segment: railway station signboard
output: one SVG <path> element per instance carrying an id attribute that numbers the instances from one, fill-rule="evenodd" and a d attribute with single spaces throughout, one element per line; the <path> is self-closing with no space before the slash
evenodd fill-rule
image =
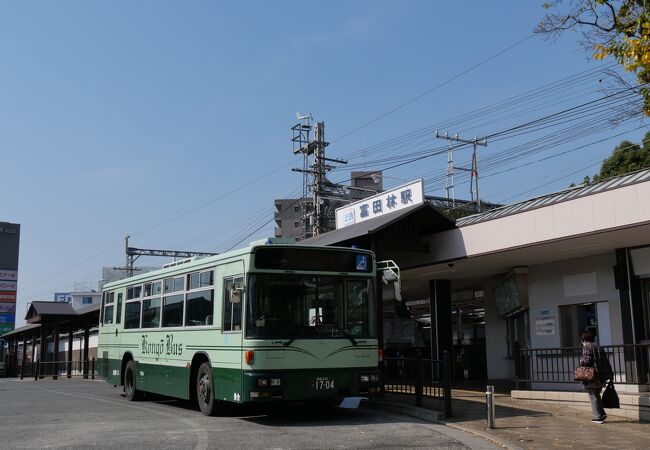
<path id="1" fill-rule="evenodd" d="M 401 210 L 424 202 L 423 180 L 419 179 L 364 199 L 336 209 L 336 228 L 338 229 L 368 220 L 386 214 Z"/>

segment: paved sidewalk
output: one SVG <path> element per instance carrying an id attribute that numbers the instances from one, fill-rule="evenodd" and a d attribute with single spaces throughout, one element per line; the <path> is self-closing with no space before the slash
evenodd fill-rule
<path id="1" fill-rule="evenodd" d="M 586 449 L 650 449 L 650 424 L 622 418 L 609 418 L 605 424 L 593 424 L 589 413 L 549 405 L 542 401 L 513 399 L 507 394 L 496 394 L 496 429 L 487 430 L 485 396 L 483 392 L 453 389 L 453 418 L 448 420 L 438 414 L 438 421 L 454 428 L 481 436 L 506 448 L 541 449 L 567 448 Z M 393 405 L 397 408 L 413 404 L 413 397 L 394 394 L 387 394 L 379 401 L 385 406 Z M 423 402 L 423 408 L 433 408 L 432 402 L 425 398 Z M 435 420 L 435 414 L 429 417 Z M 408 410 L 415 411 L 415 407 Z"/>

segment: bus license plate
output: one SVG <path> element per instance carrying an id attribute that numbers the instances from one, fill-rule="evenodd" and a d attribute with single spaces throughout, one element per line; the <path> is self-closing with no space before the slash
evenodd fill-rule
<path id="1" fill-rule="evenodd" d="M 335 381 L 331 380 L 327 377 L 317 377 L 316 380 L 315 385 L 315 389 L 318 390 L 333 390 L 335 387 Z"/>

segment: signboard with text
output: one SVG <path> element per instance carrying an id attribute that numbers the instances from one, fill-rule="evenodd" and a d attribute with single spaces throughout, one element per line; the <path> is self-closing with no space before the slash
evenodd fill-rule
<path id="1" fill-rule="evenodd" d="M 16 281 L 8 281 L 0 280 L 0 291 L 16 291 L 17 285 Z"/>
<path id="2" fill-rule="evenodd" d="M 0 222 L 0 335 L 12 331 L 15 327 L 15 320 L 17 291 L 19 246 L 20 238 L 20 224 L 5 222 Z"/>
<path id="3" fill-rule="evenodd" d="M 55 293 L 54 296 L 54 302 L 72 303 L 72 295 L 69 293 Z"/>
<path id="4" fill-rule="evenodd" d="M 423 180 L 421 179 L 416 181 L 391 189 L 340 208 L 336 209 L 336 228 L 338 229 L 368 220 L 386 214 L 401 210 L 424 202 Z"/>
<path id="5" fill-rule="evenodd" d="M 0 302 L 15 302 L 16 300 L 16 292 L 0 292 Z"/>
<path id="6" fill-rule="evenodd" d="M 15 322 L 15 314 L 6 314 L 0 313 L 0 324 L 14 324 Z"/>
<path id="7" fill-rule="evenodd" d="M 16 304 L 13 302 L 10 303 L 0 302 L 0 314 L 7 313 L 15 313 L 16 309 Z"/>
<path id="8" fill-rule="evenodd" d="M 0 270 L 0 280 L 5 281 L 16 281 L 17 279 L 17 271 L 15 270 Z"/>

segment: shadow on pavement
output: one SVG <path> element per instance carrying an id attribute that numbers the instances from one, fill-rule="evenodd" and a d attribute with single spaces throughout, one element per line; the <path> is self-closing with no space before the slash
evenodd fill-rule
<path id="1" fill-rule="evenodd" d="M 329 405 L 320 404 L 316 406 L 300 402 L 289 402 L 291 403 L 267 404 L 250 404 L 242 405 L 227 403 L 221 405 L 216 417 L 222 417 L 237 418 L 265 426 L 284 426 L 297 427 L 309 425 L 318 425 L 322 426 L 347 424 L 348 425 L 358 425 L 372 423 L 386 423 L 421 422 L 417 419 L 404 416 L 387 415 L 383 413 L 364 409 L 351 409 L 339 408 L 333 404 Z M 172 398 L 156 394 L 147 393 L 138 403 L 144 405 L 148 403 L 154 403 L 189 411 L 201 415 L 197 405 L 191 401 Z"/>

